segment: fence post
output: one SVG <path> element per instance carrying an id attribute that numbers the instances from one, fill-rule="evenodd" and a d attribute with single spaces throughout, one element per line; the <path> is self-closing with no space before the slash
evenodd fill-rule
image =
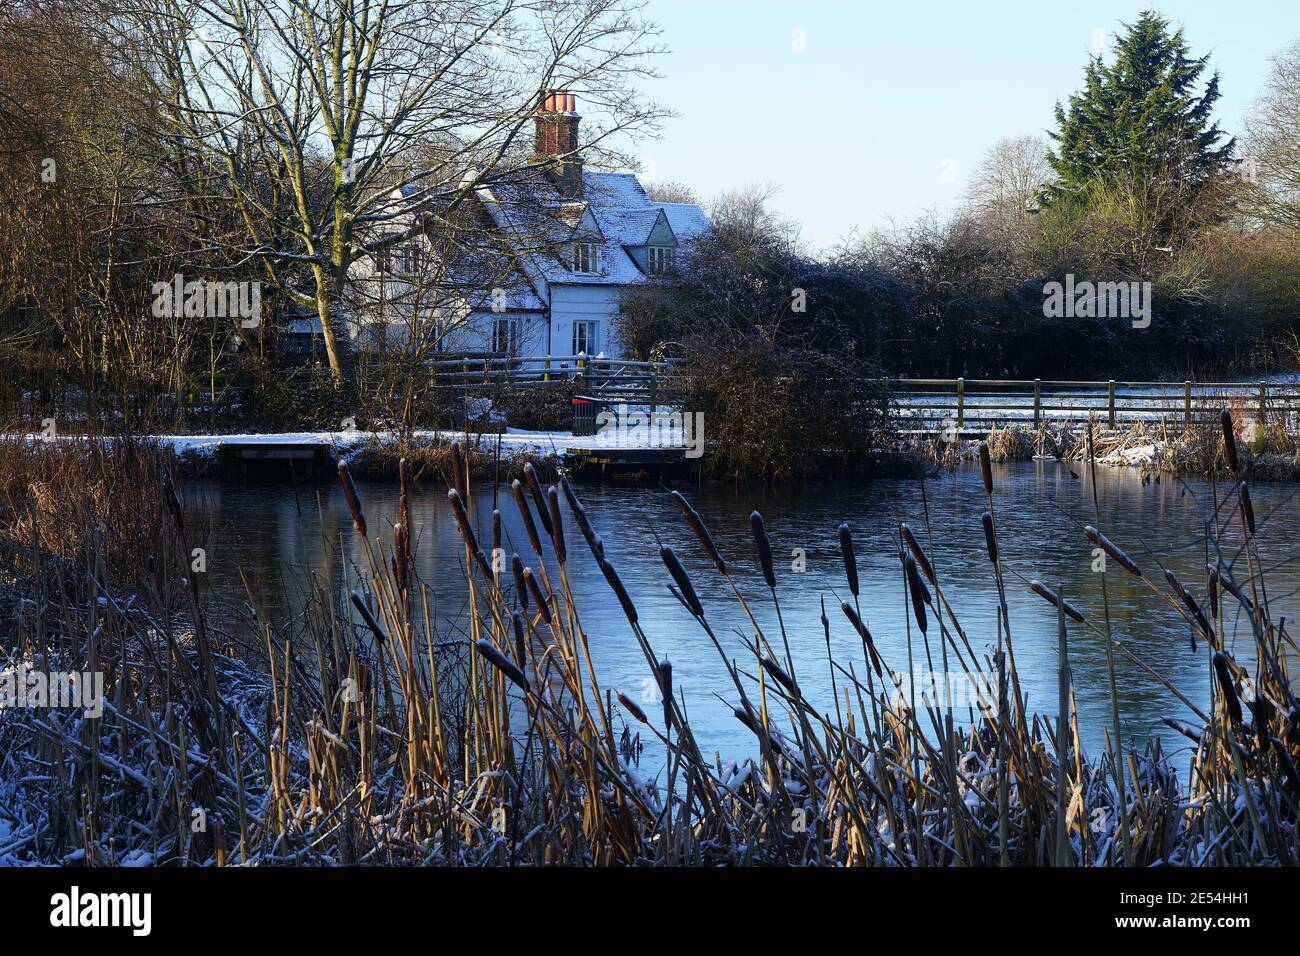
<path id="1" fill-rule="evenodd" d="M 651 366 L 650 377 L 650 412 L 652 416 L 656 413 L 657 407 L 657 376 L 654 368 Z"/>
<path id="2" fill-rule="evenodd" d="M 957 425 L 959 429 L 964 426 L 964 378 L 959 378 L 956 380 L 957 394 Z"/>
<path id="3" fill-rule="evenodd" d="M 1190 431 L 1192 423 L 1192 384 L 1189 380 L 1184 382 L 1184 407 L 1185 431 Z"/>
<path id="4" fill-rule="evenodd" d="M 1108 380 L 1108 396 L 1109 428 L 1113 429 L 1116 427 L 1115 380 Z"/>
<path id="5" fill-rule="evenodd" d="M 1039 427 L 1041 416 L 1041 380 L 1036 378 L 1034 381 L 1034 423 L 1035 427 Z"/>

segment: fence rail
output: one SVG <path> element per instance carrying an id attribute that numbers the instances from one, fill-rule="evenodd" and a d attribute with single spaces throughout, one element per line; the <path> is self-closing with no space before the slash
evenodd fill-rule
<path id="1" fill-rule="evenodd" d="M 1300 383 L 1224 383 L 1107 381 L 978 380 L 958 379 L 895 379 L 888 382 L 893 408 L 901 426 L 927 430 L 944 425 L 970 431 L 999 425 L 1055 422 L 1081 422 L 1093 418 L 1112 428 L 1139 421 L 1162 422 L 1188 427 L 1216 416 L 1224 407 L 1237 409 L 1259 423 L 1295 426 L 1300 419 Z"/>

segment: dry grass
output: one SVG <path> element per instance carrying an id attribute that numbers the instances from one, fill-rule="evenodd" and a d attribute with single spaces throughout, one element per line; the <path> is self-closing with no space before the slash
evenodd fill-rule
<path id="1" fill-rule="evenodd" d="M 883 659 L 857 608 L 856 557 L 850 528 L 839 530 L 851 601 L 829 614 L 861 637 L 861 658 L 795 661 L 780 613 L 780 578 L 763 562 L 773 614 L 734 595 L 752 624 L 738 657 L 715 633 L 712 614 L 670 547 L 662 550 L 667 579 L 718 656 L 719 687 L 755 740 L 752 755 L 729 764 L 714 757 L 687 720 L 686 695 L 570 487 L 516 491 L 535 553 L 502 565 L 489 562 L 497 531 L 470 524 L 469 483 L 453 475 L 452 510 L 464 539 L 468 616 L 462 637 L 439 636 L 402 527 L 378 531 L 352 495 L 353 518 L 365 541 L 369 587 L 343 603 L 323 588 L 291 626 L 249 616 L 229 636 L 207 624 L 198 588 L 181 586 L 184 567 L 177 556 L 141 572 L 134 597 L 97 602 L 94 580 L 29 581 L 29 607 L 11 650 L 17 656 L 104 669 L 111 700 L 101 721 L 22 710 L 0 716 L 0 810 L 11 823 L 0 860 L 258 864 L 739 865 L 1154 865 L 1296 864 L 1300 791 L 1298 709 L 1282 651 L 1292 640 L 1271 612 L 1252 532 L 1242 568 L 1216 564 L 1205 603 L 1183 584 L 1137 567 L 1101 527 L 1078 533 L 1081 556 L 1101 541 L 1122 572 L 1142 580 L 1155 604 L 1194 626 L 1217 691 L 1205 714 L 1109 634 L 1109 620 L 1038 587 L 1039 595 L 1060 606 L 1060 651 L 1084 628 L 1106 643 L 1116 668 L 1141 668 L 1197 717 L 1195 727 L 1177 726 L 1197 743 L 1192 780 L 1181 786 L 1156 743 L 1135 754 L 1113 747 L 1096 762 L 1084 758 L 1067 667 L 1056 716 L 1029 713 L 1021 693 L 1006 592 L 1031 577 L 998 543 L 997 490 L 985 454 L 985 528 L 990 588 L 998 595 L 1000 637 L 992 653 L 977 654 L 943 594 L 944 568 L 924 553 L 929 528 L 899 533 L 897 586 L 911 598 L 906 661 Z M 616 600 L 660 698 L 648 706 L 599 681 L 567 570 L 574 561 L 596 561 L 611 590 L 583 600 Z M 922 660 L 951 673 L 981 673 L 993 689 L 981 705 L 958 713 L 945 699 L 915 694 L 901 674 L 923 671 Z M 1256 665 L 1244 668 L 1226 653 L 1219 635 L 1240 604 L 1250 622 Z M 628 766 L 632 737 L 664 754 L 663 779 L 651 784 Z M 734 567 L 684 499 L 682 517 L 725 581 Z M 830 670 L 833 700 L 806 698 L 800 679 L 805 667 Z M 169 518 L 170 555 L 189 553 L 185 521 Z M 1240 518 L 1230 494 L 1207 544 L 1217 555 L 1217 533 Z M 761 561 L 768 540 L 760 514 L 750 517 Z"/>

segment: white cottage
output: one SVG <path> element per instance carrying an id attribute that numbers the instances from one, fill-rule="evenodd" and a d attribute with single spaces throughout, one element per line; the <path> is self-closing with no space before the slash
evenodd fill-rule
<path id="1" fill-rule="evenodd" d="M 634 174 L 587 171 L 577 153 L 579 117 L 573 93 L 558 91 L 544 96 L 536 116 L 535 168 L 477 191 L 481 214 L 502 251 L 471 257 L 472 277 L 458 264 L 454 295 L 444 280 L 433 293 L 439 304 L 416 312 L 433 312 L 444 333 L 438 337 L 438 350 L 450 354 L 510 355 L 524 358 L 546 356 L 622 356 L 615 321 L 624 289 L 670 270 L 684 246 L 709 231 L 709 222 L 696 204 L 653 202 Z M 367 307 L 356 309 L 362 347 L 391 343 L 400 323 L 378 318 L 380 298 L 393 303 L 412 302 L 412 280 L 430 243 L 421 235 L 385 254 L 353 265 L 353 281 L 368 288 Z"/>

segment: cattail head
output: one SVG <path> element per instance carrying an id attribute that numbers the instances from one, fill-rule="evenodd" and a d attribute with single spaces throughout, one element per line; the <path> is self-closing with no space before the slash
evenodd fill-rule
<path id="1" fill-rule="evenodd" d="M 1031 580 L 1030 585 L 1031 589 L 1050 603 L 1062 610 L 1066 616 L 1077 622 L 1081 623 L 1085 621 L 1084 615 L 1056 593 L 1037 580 Z"/>
<path id="2" fill-rule="evenodd" d="M 1239 497 L 1243 519 L 1250 534 L 1254 535 L 1256 531 L 1255 515 L 1251 498 L 1248 486 L 1246 482 L 1242 481 L 1239 486 Z"/>
<path id="3" fill-rule="evenodd" d="M 183 538 L 185 532 L 183 510 L 170 476 L 164 475 L 162 481 L 164 496 L 169 510 L 178 531 Z"/>
<path id="4" fill-rule="evenodd" d="M 921 571 L 931 583 L 935 582 L 934 571 L 923 550 L 907 523 L 902 523 L 900 527 L 901 535 L 904 541 Z"/>
<path id="5" fill-rule="evenodd" d="M 770 544 L 761 514 L 756 510 L 751 513 L 750 518 L 751 527 L 763 575 L 768 587 L 774 589 L 776 584 Z"/>
<path id="6" fill-rule="evenodd" d="M 493 509 L 492 516 L 492 548 L 494 556 L 501 549 L 502 535 L 502 521 L 499 509 Z"/>
<path id="7" fill-rule="evenodd" d="M 381 645 L 387 642 L 386 635 L 361 596 L 355 590 L 350 592 L 350 598 L 353 605 L 357 610 L 368 627 Z"/>
<path id="8" fill-rule="evenodd" d="M 600 568 L 611 588 L 614 592 L 624 612 L 630 623 L 635 625 L 638 620 L 637 611 L 614 567 L 607 561 L 600 559 Z"/>
<path id="9" fill-rule="evenodd" d="M 1134 576 L 1141 577 L 1142 573 L 1140 569 L 1127 554 L 1115 545 L 1102 533 L 1092 526 L 1085 526 L 1085 536 L 1088 540 L 1114 559 L 1127 571 Z"/>
<path id="10" fill-rule="evenodd" d="M 985 490 L 987 495 L 992 495 L 993 485 L 991 470 L 991 459 L 987 442 L 981 441 L 978 447 L 978 454 L 980 469 Z"/>
<path id="11" fill-rule="evenodd" d="M 1210 612 L 1212 619 L 1217 620 L 1219 612 L 1218 608 L 1219 588 L 1219 574 L 1216 568 L 1207 564 L 1206 566 Z"/>
<path id="12" fill-rule="evenodd" d="M 487 561 L 477 541 L 476 535 L 470 523 L 463 499 L 455 488 L 449 490 L 448 497 L 452 508 L 453 516 L 469 551 L 486 579 L 491 582 L 494 578 L 492 567 Z"/>
<path id="13" fill-rule="evenodd" d="M 1193 620 L 1209 641 L 1213 642 L 1214 635 L 1211 625 L 1196 600 L 1184 587 L 1171 570 L 1166 569 L 1165 573 L 1166 579 L 1171 588 L 1184 604 Z M 1195 642 L 1193 637 L 1193 647 L 1195 647 Z"/>
<path id="14" fill-rule="evenodd" d="M 699 598 L 687 573 L 672 548 L 667 546 L 661 546 L 660 551 L 661 558 L 669 571 L 687 608 L 696 616 L 702 618 L 704 614 Z"/>
<path id="15" fill-rule="evenodd" d="M 620 691 L 615 691 L 615 696 L 626 711 L 637 720 L 641 723 L 648 725 L 649 721 L 643 709 Z"/>
<path id="16" fill-rule="evenodd" d="M 468 500 L 468 493 L 466 485 L 466 472 L 459 441 L 453 441 L 450 447 L 450 455 L 454 489 L 458 492 L 463 500 Z"/>
<path id="17" fill-rule="evenodd" d="M 841 610 L 862 639 L 868 650 L 872 665 L 878 677 L 883 677 L 883 668 L 878 654 L 874 646 L 874 642 L 871 633 L 854 608 L 845 601 L 841 601 Z M 824 626 L 829 626 L 825 619 L 823 605 L 823 618 Z"/>
<path id="18" fill-rule="evenodd" d="M 533 466 L 531 462 L 525 464 L 523 469 L 526 483 L 529 489 L 538 513 L 538 517 L 548 536 L 552 535 L 552 531 L 546 496 L 543 491 Z"/>
<path id="19" fill-rule="evenodd" d="M 511 485 L 512 493 L 515 499 L 517 507 L 523 521 L 530 543 L 538 557 L 542 557 L 542 546 L 529 504 L 526 500 L 522 484 L 518 479 L 514 479 Z"/>
<path id="20" fill-rule="evenodd" d="M 671 709 L 673 694 L 673 668 L 670 659 L 664 658 L 657 664 L 656 675 L 663 700 L 665 725 L 671 724 Z"/>
<path id="21" fill-rule="evenodd" d="M 548 506 L 550 518 L 550 533 L 555 554 L 560 564 L 564 564 L 567 559 L 567 553 L 557 491 L 554 486 L 550 486 L 547 492 Z"/>
<path id="22" fill-rule="evenodd" d="M 792 696 L 799 696 L 798 690 L 793 680 L 777 662 L 767 656 L 762 656 L 759 663 L 769 675 Z"/>
<path id="23" fill-rule="evenodd" d="M 907 555 L 904 562 L 906 579 L 916 622 L 923 635 L 927 633 L 928 623 L 927 615 L 925 610 L 926 596 L 915 559 L 911 556 Z"/>
<path id="24" fill-rule="evenodd" d="M 700 515 L 679 491 L 672 491 L 671 496 L 676 502 L 686 521 L 709 556 L 718 572 L 725 575 L 727 571 L 726 564 Z"/>
<path id="25" fill-rule="evenodd" d="M 514 637 L 516 662 L 522 670 L 526 665 L 526 642 L 523 622 L 519 614 L 512 612 L 511 617 L 512 629 Z"/>
<path id="26" fill-rule="evenodd" d="M 1239 460 L 1233 422 L 1231 412 L 1227 409 L 1223 409 L 1220 414 L 1220 419 L 1223 431 L 1225 456 L 1231 470 L 1235 475 L 1239 470 Z"/>
<path id="27" fill-rule="evenodd" d="M 345 462 L 339 461 L 338 470 L 341 485 L 357 532 L 363 538 L 367 538 L 367 527 L 365 517 L 349 470 Z"/>
<path id="28" fill-rule="evenodd" d="M 542 594 L 535 577 L 529 568 L 525 567 L 522 571 L 526 589 L 531 595 L 534 603 L 544 622 L 548 625 L 553 621 L 548 602 Z"/>
<path id="29" fill-rule="evenodd" d="M 526 693 L 530 690 L 521 668 L 511 661 L 489 640 L 485 638 L 475 641 L 475 647 L 479 654 L 508 679 Z"/>
<path id="30" fill-rule="evenodd" d="M 529 603 L 529 593 L 524 578 L 524 567 L 518 553 L 513 553 L 511 563 L 516 597 L 523 609 L 528 611 Z"/>
<path id="31" fill-rule="evenodd" d="M 838 532 L 840 547 L 849 589 L 852 595 L 856 597 L 859 595 L 859 585 L 856 558 L 852 540 L 850 527 L 846 522 L 842 522 L 839 526 Z"/>
<path id="32" fill-rule="evenodd" d="M 1242 718 L 1242 710 L 1226 655 L 1221 652 L 1215 652 L 1213 659 L 1213 663 L 1223 699 L 1228 716 L 1234 726 L 1240 725 Z"/>
<path id="33" fill-rule="evenodd" d="M 993 517 L 990 512 L 986 511 L 982 513 L 981 517 L 989 560 L 996 565 L 998 561 L 999 554 Z"/>

